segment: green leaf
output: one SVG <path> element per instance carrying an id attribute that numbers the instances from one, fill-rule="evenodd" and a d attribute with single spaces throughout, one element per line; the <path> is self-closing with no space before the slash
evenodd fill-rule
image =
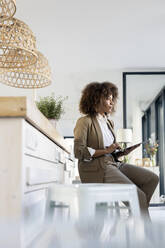
<path id="1" fill-rule="evenodd" d="M 63 104 L 66 99 L 68 99 L 68 97 L 63 97 L 61 96 L 55 97 L 53 92 L 51 95 L 52 96 L 40 97 L 40 99 L 36 104 L 38 108 L 43 114 L 45 116 L 50 119 L 54 119 L 59 120 L 62 114 L 64 114 L 64 109 Z"/>

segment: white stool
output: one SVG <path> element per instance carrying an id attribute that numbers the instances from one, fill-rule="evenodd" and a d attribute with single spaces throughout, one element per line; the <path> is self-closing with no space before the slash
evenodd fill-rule
<path id="1" fill-rule="evenodd" d="M 95 216 L 95 209 L 96 203 L 103 202 L 109 203 L 112 202 L 125 201 L 129 202 L 132 215 L 132 217 L 140 217 L 140 212 L 138 199 L 136 186 L 132 184 L 118 184 L 90 183 L 88 184 L 75 184 L 71 185 L 61 184 L 56 184 L 52 187 L 51 191 L 50 200 L 57 202 L 62 202 L 69 205 L 70 209 L 70 216 L 72 219 L 89 218 Z"/>

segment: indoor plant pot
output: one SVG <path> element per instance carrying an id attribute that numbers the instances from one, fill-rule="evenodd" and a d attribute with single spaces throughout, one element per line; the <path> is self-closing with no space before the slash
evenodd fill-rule
<path id="1" fill-rule="evenodd" d="M 53 93 L 50 95 L 52 96 L 40 97 L 40 100 L 36 102 L 36 104 L 38 108 L 42 113 L 45 117 L 47 117 L 54 127 L 56 127 L 56 124 L 58 120 L 59 120 L 61 116 L 64 112 L 64 108 L 63 105 L 64 99 L 65 101 L 67 97 L 63 97 L 61 96 L 55 97 Z"/>

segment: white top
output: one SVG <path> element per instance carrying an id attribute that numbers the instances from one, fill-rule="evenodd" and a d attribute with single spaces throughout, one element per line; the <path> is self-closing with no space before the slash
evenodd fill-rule
<path id="1" fill-rule="evenodd" d="M 98 114 L 96 117 L 102 132 L 103 140 L 104 148 L 105 148 L 113 144 L 114 141 L 114 137 L 111 131 L 108 127 L 107 121 L 108 123 L 108 121 L 106 116 L 102 116 L 101 114 Z M 95 152 L 95 149 L 88 147 L 88 150 L 91 155 L 92 157 Z"/>

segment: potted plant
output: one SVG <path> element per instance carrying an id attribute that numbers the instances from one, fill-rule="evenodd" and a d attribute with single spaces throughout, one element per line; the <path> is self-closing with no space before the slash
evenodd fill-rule
<path id="1" fill-rule="evenodd" d="M 150 157 L 152 164 L 152 166 L 155 166 L 155 157 L 156 153 L 158 150 L 158 146 L 159 146 L 157 142 L 152 141 L 152 140 L 153 139 L 149 138 L 148 142 L 145 146 L 145 153 Z"/>
<path id="2" fill-rule="evenodd" d="M 38 108 L 42 113 L 43 115 L 49 119 L 54 126 L 56 126 L 56 121 L 60 119 L 61 115 L 64 114 L 64 108 L 63 104 L 67 97 L 63 97 L 61 96 L 55 97 L 54 93 L 52 93 L 51 96 L 41 97 L 40 96 L 40 100 L 36 102 L 36 104 Z"/>

